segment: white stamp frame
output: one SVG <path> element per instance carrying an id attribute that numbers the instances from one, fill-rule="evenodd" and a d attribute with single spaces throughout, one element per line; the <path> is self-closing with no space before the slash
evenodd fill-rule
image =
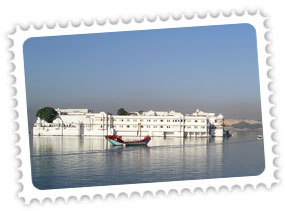
<path id="1" fill-rule="evenodd" d="M 24 198 L 26 204 L 29 204 L 31 200 L 36 199 L 40 201 L 48 198 L 53 201 L 59 197 L 66 199 L 72 196 L 79 199 L 83 196 L 88 196 L 91 198 L 99 194 L 104 198 L 109 194 L 117 195 L 124 193 L 130 196 L 136 192 L 142 196 L 147 190 L 155 194 L 159 191 L 164 191 L 167 193 L 172 190 L 176 190 L 179 193 L 184 190 L 190 190 L 192 193 L 197 187 L 205 190 L 210 187 L 217 189 L 224 187 L 231 188 L 237 185 L 243 188 L 247 185 L 251 185 L 255 187 L 260 184 L 264 184 L 268 188 L 279 181 L 274 175 L 277 169 L 273 161 L 277 157 L 273 150 L 275 143 L 272 139 L 273 130 L 270 123 L 274 120 L 270 113 L 272 106 L 269 99 L 272 94 L 268 87 L 271 80 L 267 74 L 270 68 L 266 61 L 270 55 L 265 51 L 270 42 L 264 38 L 268 30 L 265 26 L 266 17 L 258 12 L 255 14 L 244 13 L 243 15 L 231 14 L 228 18 L 221 14 L 216 17 L 198 17 L 197 15 L 189 16 L 183 16 L 178 20 L 174 18 L 154 18 L 153 20 L 145 19 L 138 20 L 130 19 L 126 24 L 122 19 L 115 23 L 108 21 L 103 23 L 83 24 L 75 26 L 71 24 L 64 27 L 56 24 L 51 28 L 44 26 L 40 29 L 33 27 L 23 31 L 19 25 L 14 33 L 8 36 L 13 40 L 13 45 L 10 49 L 15 56 L 12 62 L 15 66 L 15 70 L 13 73 L 16 79 L 15 87 L 17 104 L 15 108 L 18 114 L 17 120 L 19 127 L 15 133 L 21 138 L 16 145 L 20 148 L 20 152 L 17 158 L 21 160 L 21 165 L 19 168 L 23 176 L 17 181 L 22 184 L 23 188 L 18 194 L 19 198 Z M 127 31 L 153 29 L 172 28 L 202 26 L 232 24 L 237 24 L 240 23 L 247 23 L 252 25 L 256 30 L 258 54 L 259 75 L 261 99 L 264 142 L 265 164 L 265 170 L 261 174 L 256 176 L 224 178 L 196 180 L 161 182 L 151 183 L 118 185 L 61 189 L 40 190 L 34 187 L 32 180 L 30 158 L 30 152 L 28 140 L 29 135 L 27 130 L 28 125 L 26 96 L 23 51 L 23 45 L 25 41 L 32 37 L 94 33 Z"/>

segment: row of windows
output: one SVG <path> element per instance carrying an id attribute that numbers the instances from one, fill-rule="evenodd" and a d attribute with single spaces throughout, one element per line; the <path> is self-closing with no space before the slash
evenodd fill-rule
<path id="1" fill-rule="evenodd" d="M 154 125 L 141 125 L 141 128 L 178 128 L 181 126 L 168 126 L 158 125 L 160 126 Z M 117 128 L 138 128 L 138 125 L 115 125 L 112 127 Z M 190 129 L 192 128 L 193 129 L 197 129 L 199 128 L 204 129 L 207 127 L 203 126 L 182 126 L 182 127 Z M 84 127 L 89 128 L 87 127 L 92 127 L 92 125 L 93 124 L 85 124 Z M 99 126 L 99 128 L 103 128 L 103 125 L 93 125 L 94 126 L 98 128 Z M 214 129 L 217 127 L 213 126 L 210 128 Z"/>
<path id="2" fill-rule="evenodd" d="M 114 119 L 114 121 L 125 122 L 129 122 L 131 120 L 134 122 L 183 122 L 187 121 L 184 119 L 185 120 L 179 119 L 168 120 L 160 119 L 161 120 L 153 119 L 154 120 L 146 119 L 148 120 L 140 119 Z M 188 123 L 189 122 L 205 122 L 205 120 L 187 120 Z"/>
<path id="3" fill-rule="evenodd" d="M 171 119 L 173 120 L 167 119 L 114 119 L 114 121 L 118 121 L 127 122 L 131 121 L 136 122 L 204 122 L 207 120 L 199 120 L 183 119 L 185 120 L 181 119 Z M 103 121 L 103 118 L 94 118 L 95 121 Z M 215 124 L 217 121 L 218 120 L 215 120 Z M 88 117 L 86 118 L 91 118 L 89 117 Z M 105 118 L 104 121 L 106 120 Z"/>
<path id="4" fill-rule="evenodd" d="M 179 126 L 156 126 L 158 125 L 152 126 L 148 125 L 144 126 L 142 124 L 141 128 L 179 128 Z M 114 128 L 135 128 L 139 127 L 136 125 L 131 125 L 133 126 L 127 125 L 118 125 L 116 126 L 115 124 Z M 200 128 L 205 129 L 205 126 L 184 126 L 184 128 L 190 128 L 188 129 L 192 128 L 196 129 Z"/>
<path id="5" fill-rule="evenodd" d="M 189 135 L 192 136 L 206 135 L 206 132 L 200 132 L 202 133 L 198 132 L 189 132 Z"/>

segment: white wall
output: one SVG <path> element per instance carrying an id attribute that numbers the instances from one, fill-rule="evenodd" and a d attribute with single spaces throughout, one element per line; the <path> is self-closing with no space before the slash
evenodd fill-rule
<path id="1" fill-rule="evenodd" d="M 50 127 L 53 125 L 42 121 L 37 121 L 38 124 L 45 127 L 34 127 L 33 134 L 36 135 L 72 135 L 79 136 L 77 135 L 92 136 L 102 136 L 110 134 L 115 134 L 125 136 L 137 136 L 138 124 L 142 125 L 141 131 L 143 136 L 148 135 L 155 136 L 168 137 L 195 136 L 200 137 L 219 136 L 223 136 L 223 130 L 212 129 L 211 134 L 209 134 L 209 126 L 210 122 L 216 126 L 220 126 L 223 122 L 223 119 L 219 118 L 219 121 L 216 121 L 217 117 L 212 116 L 210 118 L 204 115 L 204 111 L 202 116 L 184 116 L 179 113 L 175 116 L 165 116 L 169 112 L 153 112 L 157 115 L 160 114 L 164 116 L 131 116 L 108 115 L 103 112 L 98 113 L 76 114 L 62 114 L 52 123 L 56 123 L 55 127 Z M 63 125 L 63 128 L 58 125 Z M 80 129 L 80 124 L 82 125 Z"/>

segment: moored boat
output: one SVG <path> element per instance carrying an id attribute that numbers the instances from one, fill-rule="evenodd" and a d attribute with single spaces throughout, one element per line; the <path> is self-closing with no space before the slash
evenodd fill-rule
<path id="1" fill-rule="evenodd" d="M 112 135 L 109 135 L 105 136 L 105 137 L 109 143 L 110 142 L 112 145 L 116 146 L 120 146 L 124 145 L 128 146 L 141 145 L 147 145 L 148 143 L 151 139 L 151 138 L 152 137 L 148 136 L 143 139 L 139 140 L 131 140 L 126 141 L 122 140 L 122 136 Z"/>
<path id="2" fill-rule="evenodd" d="M 104 137 L 108 140 L 106 141 L 110 142 L 113 146 L 123 146 L 123 144 L 122 137 L 120 136 L 112 135 L 108 135 Z"/>
<path id="3" fill-rule="evenodd" d="M 263 140 L 263 136 L 262 135 L 258 135 L 257 137 L 257 141 L 258 140 L 262 141 Z"/>

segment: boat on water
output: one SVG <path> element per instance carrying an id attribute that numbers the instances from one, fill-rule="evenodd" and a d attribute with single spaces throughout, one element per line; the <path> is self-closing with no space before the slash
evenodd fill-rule
<path id="1" fill-rule="evenodd" d="M 257 137 L 257 141 L 258 140 L 262 141 L 263 140 L 263 136 L 262 135 L 258 135 Z"/>
<path id="2" fill-rule="evenodd" d="M 125 145 L 128 146 L 143 145 L 147 145 L 148 143 L 151 139 L 151 138 L 152 137 L 148 136 L 140 140 L 130 140 L 126 141 L 125 139 L 125 142 L 122 138 L 122 136 L 112 135 L 109 135 L 105 136 L 105 137 L 109 143 L 110 142 L 112 145 L 117 146 L 121 146 Z"/>
<path id="3" fill-rule="evenodd" d="M 227 138 L 232 136 L 232 135 L 229 130 L 230 129 L 224 129 L 223 132 L 223 136 Z"/>

